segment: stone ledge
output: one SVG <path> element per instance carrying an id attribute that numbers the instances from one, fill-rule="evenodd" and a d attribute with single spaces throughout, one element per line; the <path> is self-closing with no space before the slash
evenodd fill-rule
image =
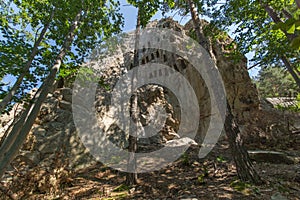
<path id="1" fill-rule="evenodd" d="M 257 162 L 266 162 L 276 164 L 295 164 L 296 161 L 291 157 L 285 154 L 285 153 L 273 151 L 272 151 L 255 150 L 251 151 L 248 151 L 249 155 L 251 159 Z"/>

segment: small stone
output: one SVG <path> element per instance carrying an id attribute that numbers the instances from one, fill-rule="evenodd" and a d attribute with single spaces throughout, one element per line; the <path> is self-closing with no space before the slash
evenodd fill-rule
<path id="1" fill-rule="evenodd" d="M 289 200 L 287 198 L 283 196 L 279 193 L 275 193 L 275 194 L 271 196 L 271 200 Z"/>
<path id="2" fill-rule="evenodd" d="M 135 188 L 131 188 L 129 191 L 129 194 L 133 194 L 135 190 Z"/>
<path id="3" fill-rule="evenodd" d="M 59 105 L 61 109 L 65 110 L 72 111 L 72 104 L 69 102 L 63 100 L 59 102 Z"/>
<path id="4" fill-rule="evenodd" d="M 33 131 L 33 135 L 34 135 L 38 137 L 45 137 L 46 136 L 46 132 L 48 132 L 43 128 L 39 127 Z"/>

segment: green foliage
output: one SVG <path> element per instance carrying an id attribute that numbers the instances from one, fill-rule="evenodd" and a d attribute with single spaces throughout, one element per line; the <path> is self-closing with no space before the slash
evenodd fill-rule
<path id="1" fill-rule="evenodd" d="M 158 0 L 127 0 L 130 4 L 139 9 L 139 12 L 141 24 L 142 27 L 145 27 L 151 18 L 152 17 L 158 12 L 158 10 L 165 6 L 168 6 L 169 8 L 173 8 L 175 5 L 174 1 L 168 0 L 162 0 L 164 1 Z"/>
<path id="2" fill-rule="evenodd" d="M 296 94 L 298 90 L 298 88 L 295 82 L 291 76 L 287 71 L 282 68 L 278 67 L 266 67 L 261 69 L 255 82 L 256 82 L 259 93 L 263 98 L 270 97 L 277 97 L 288 96 L 291 94 Z"/>
<path id="3" fill-rule="evenodd" d="M 201 184 L 201 185 L 206 184 L 205 178 L 207 178 L 209 174 L 209 173 L 206 167 L 204 166 L 201 170 L 203 171 L 202 174 L 200 174 L 197 178 L 198 183 Z"/>
<path id="4" fill-rule="evenodd" d="M 289 6 L 288 4 L 290 14 L 289 19 L 288 17 L 285 21 L 275 24 L 272 29 L 276 30 L 280 29 L 280 30 L 289 34 L 294 35 L 294 37 L 290 43 L 290 45 L 293 49 L 298 50 L 300 50 L 300 9 L 298 8 L 289 7 L 292 6 L 294 4 L 294 0 L 292 0 L 291 2 L 290 0 Z"/>
<path id="5" fill-rule="evenodd" d="M 0 77 L 2 78 L 7 75 L 11 75 L 18 77 L 23 71 L 24 64 L 28 61 L 34 45 L 43 28 L 48 24 L 50 24 L 45 36 L 39 46 L 36 54 L 28 72 L 26 72 L 26 76 L 21 85 L 12 103 L 17 102 L 22 100 L 28 91 L 44 80 L 48 73 L 62 47 L 69 32 L 70 26 L 72 21 L 80 10 L 82 10 L 82 14 L 78 28 L 75 32 L 75 37 L 69 49 L 65 50 L 67 53 L 63 61 L 59 76 L 68 81 L 72 81 L 77 73 L 80 65 L 86 61 L 87 56 L 91 54 L 91 50 L 115 33 L 119 33 L 123 24 L 123 18 L 119 11 L 119 2 L 111 0 L 96 1 L 90 0 L 70 0 L 66 1 L 56 0 L 38 0 L 34 1 L 28 0 L 13 0 L 0 4 Z M 4 96 L 7 92 L 0 89 L 0 96 Z"/>
<path id="6" fill-rule="evenodd" d="M 88 67 L 81 67 L 78 72 L 77 78 L 77 82 L 78 81 L 81 86 L 82 84 L 82 86 L 86 84 L 88 85 L 94 83 L 96 83 L 101 80 L 100 79 L 96 74 L 95 70 L 92 69 Z"/>
<path id="7" fill-rule="evenodd" d="M 110 84 L 106 83 L 103 78 L 100 78 L 99 82 L 98 80 L 98 86 L 103 88 L 107 91 L 111 90 L 111 88 Z"/>
<path id="8" fill-rule="evenodd" d="M 203 14 L 204 14 L 212 19 L 212 23 L 218 27 L 226 31 L 231 27 L 235 27 L 235 41 L 237 44 L 239 49 L 244 55 L 250 52 L 255 52 L 254 58 L 250 61 L 258 66 L 277 65 L 285 66 L 281 61 L 281 56 L 286 55 L 294 68 L 299 67 L 299 63 L 298 36 L 292 43 L 287 35 L 292 33 L 299 36 L 298 26 L 298 22 L 295 21 L 298 16 L 296 9 L 296 5 L 294 1 L 276 0 L 264 0 L 260 1 L 252 0 L 230 0 L 225 3 L 221 3 L 220 1 L 212 0 L 207 1 L 200 1 L 208 5 L 203 7 Z M 263 5 L 267 5 L 270 7 L 283 23 L 277 24 L 279 22 L 274 22 L 271 17 L 265 9 Z M 286 15 L 287 13 L 293 16 L 293 19 L 289 19 Z M 289 33 L 285 34 L 282 29 L 283 29 Z"/>
<path id="9" fill-rule="evenodd" d="M 184 152 L 181 157 L 182 161 L 182 164 L 186 166 L 189 166 L 191 163 L 189 156 L 186 152 Z"/>
<path id="10" fill-rule="evenodd" d="M 255 81 L 259 93 L 262 98 L 273 97 L 286 97 L 293 96 L 297 95 L 296 101 L 297 101 L 295 105 L 285 106 L 287 105 L 280 105 L 280 104 L 274 107 L 280 110 L 288 110 L 298 112 L 300 111 L 300 95 L 298 87 L 294 80 L 289 73 L 285 70 L 279 67 L 267 67 L 262 69 L 261 69 L 258 76 Z"/>
<path id="11" fill-rule="evenodd" d="M 197 179 L 199 184 L 205 184 L 205 176 L 206 175 L 202 174 L 200 175 L 199 175 Z"/>
<path id="12" fill-rule="evenodd" d="M 131 188 L 130 187 L 124 184 L 122 184 L 118 186 L 111 191 L 116 192 L 120 192 L 127 191 Z"/>
<path id="13" fill-rule="evenodd" d="M 252 193 L 252 186 L 250 184 L 243 182 L 239 180 L 236 180 L 234 181 L 229 185 L 237 191 L 241 192 L 246 195 L 248 195 Z"/>
<path id="14" fill-rule="evenodd" d="M 26 92 L 36 86 L 43 76 L 47 74 L 47 68 L 44 66 L 39 66 L 39 60 L 32 61 L 30 70 L 24 69 L 25 63 L 30 59 L 30 55 L 37 38 L 39 36 L 39 32 L 43 27 L 42 22 L 46 22 L 49 18 L 51 8 L 46 8 L 42 3 L 43 1 L 39 0 L 34 2 L 30 1 L 19 1 L 16 0 L 12 1 L 5 1 L 5 3 L 1 5 L 0 14 L 0 67 L 1 65 L 0 78 L 9 75 L 17 77 L 26 71 L 26 75 L 16 94 L 13 99 L 13 102 L 20 102 L 27 99 L 25 98 Z M 1 100 L 7 93 L 7 90 L 4 89 L 0 91 Z M 13 105 L 8 105 L 7 112 Z M 48 13 L 45 13 L 46 9 Z"/>
<path id="15" fill-rule="evenodd" d="M 226 160 L 224 157 L 220 156 L 219 156 L 216 158 L 217 162 L 223 163 L 227 161 Z"/>
<path id="16" fill-rule="evenodd" d="M 285 111 L 300 112 L 300 108 L 299 103 L 298 101 L 297 105 L 290 106 L 288 107 L 280 105 L 277 105 L 275 108 L 279 110 Z"/>

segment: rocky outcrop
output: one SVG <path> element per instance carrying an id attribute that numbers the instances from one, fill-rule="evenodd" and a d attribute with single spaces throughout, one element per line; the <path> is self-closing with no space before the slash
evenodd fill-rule
<path id="1" fill-rule="evenodd" d="M 237 122 L 241 125 L 245 125 L 252 119 L 252 114 L 258 111 L 259 107 L 259 100 L 257 91 L 255 85 L 251 81 L 247 68 L 247 61 L 246 57 L 241 55 L 238 59 L 233 55 L 235 43 L 226 33 L 222 32 L 222 36 L 216 37 L 212 41 L 212 52 L 217 61 L 216 65 L 222 77 L 226 92 L 226 96 L 236 118 Z M 206 133 L 211 115 L 210 96 L 205 82 L 201 76 L 197 73 L 189 62 L 183 58 L 174 54 L 163 50 L 143 49 L 141 55 L 140 64 L 144 64 L 150 62 L 158 63 L 169 66 L 182 74 L 189 82 L 194 89 L 197 97 L 201 113 L 198 131 L 196 138 L 196 141 L 201 142 Z M 170 19 L 164 19 L 164 20 L 152 22 L 148 27 L 168 28 L 193 37 L 193 28 L 192 21 L 188 22 L 184 27 Z M 165 96 L 173 107 L 175 114 L 175 118 L 180 116 L 178 108 L 180 107 L 175 96 L 170 96 L 168 92 L 166 92 Z M 202 21 L 202 24 L 204 29 L 208 26 L 208 22 Z M 207 51 L 211 51 L 208 48 Z"/>
<path id="2" fill-rule="evenodd" d="M 77 134 L 72 115 L 72 89 L 68 88 L 61 88 L 49 94 L 41 109 L 40 113 L 17 159 L 22 160 L 28 165 L 33 167 L 38 165 L 48 167 L 52 165 L 58 157 L 66 162 L 67 168 L 79 168 L 87 166 L 95 161 L 82 144 Z M 227 36 L 215 39 L 213 46 L 213 52 L 217 60 L 217 66 L 222 76 L 229 102 L 240 124 L 244 124 L 250 120 L 251 112 L 257 110 L 259 105 L 257 92 L 255 87 L 252 83 L 248 74 L 246 65 L 247 61 L 245 57 L 237 62 L 233 61 L 228 54 L 228 46 L 234 42 Z M 180 110 L 178 101 L 174 95 L 164 87 L 153 85 L 148 85 L 141 88 L 137 91 L 139 98 L 139 115 L 142 125 L 147 125 L 152 118 L 149 118 L 158 106 L 162 106 L 166 111 L 166 123 L 158 134 L 149 138 L 143 139 L 139 139 L 138 143 L 142 146 L 152 145 L 156 146 L 163 145 L 170 141 L 178 139 L 177 131 L 180 123 Z M 179 72 L 187 79 L 195 90 L 198 100 L 201 113 L 199 125 L 199 130 L 195 141 L 200 142 L 204 136 L 211 116 L 210 99 L 205 82 L 198 73 L 195 73 L 189 62 L 180 57 L 171 53 L 160 50 L 147 49 L 142 52 L 139 60 L 140 64 L 144 64 L 148 62 L 155 62 L 167 65 Z M 111 98 L 111 93 L 112 89 L 121 75 L 127 72 L 133 62 L 133 51 L 126 54 L 121 54 L 113 55 L 108 59 L 104 60 L 104 65 L 100 66 L 101 76 L 101 82 L 100 86 L 97 90 L 95 104 L 100 128 L 107 127 L 110 120 L 107 116 L 108 108 Z M 108 133 L 108 139 L 123 148 L 128 148 L 127 138 L 129 136 L 112 123 L 107 129 Z M 164 19 L 162 20 L 153 22 L 148 26 L 168 28 L 187 34 L 192 31 L 190 22 L 185 27 L 170 19 Z"/>
<path id="3" fill-rule="evenodd" d="M 72 110 L 72 90 L 68 88 L 62 88 L 49 95 L 47 99 L 42 106 L 39 114 L 30 132 L 26 142 L 23 146 L 22 150 L 20 153 L 20 157 L 26 157 L 26 160 L 30 162 L 34 166 L 38 165 L 48 166 L 58 154 L 64 158 L 64 161 L 68 163 L 68 167 L 75 169 L 85 167 L 93 162 L 93 158 L 89 155 L 88 150 L 84 147 L 76 133 L 76 128 L 73 121 Z"/>
<path id="4" fill-rule="evenodd" d="M 201 20 L 201 23 L 205 32 L 210 32 L 208 37 L 211 37 L 212 52 L 216 60 L 216 65 L 222 77 L 225 88 L 228 101 L 230 105 L 233 110 L 234 114 L 240 125 L 244 125 L 247 121 L 251 120 L 251 113 L 257 111 L 260 103 L 256 86 L 252 82 L 247 69 L 247 59 L 244 55 L 238 54 L 240 55 L 235 55 L 236 45 L 232 39 L 225 33 L 216 29 L 215 27 L 210 26 L 208 22 L 204 20 Z M 184 27 L 188 35 L 192 37 L 193 27 L 192 21 L 189 21 Z"/>

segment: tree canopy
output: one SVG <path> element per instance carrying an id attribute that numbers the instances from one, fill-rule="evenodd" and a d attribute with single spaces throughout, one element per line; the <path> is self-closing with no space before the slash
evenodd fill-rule
<path id="1" fill-rule="evenodd" d="M 268 97 L 273 97 L 292 96 L 296 96 L 297 94 L 297 86 L 294 81 L 290 74 L 284 69 L 280 67 L 266 67 L 261 69 L 255 81 L 260 95 L 265 98 Z"/>
<path id="2" fill-rule="evenodd" d="M 20 19 L 20 23 L 14 23 L 14 20 L 6 22 L 3 17 L 4 25 L 1 29 L 9 34 L 2 39 L 3 43 L 17 37 L 19 33 L 28 44 L 28 48 L 26 48 L 26 53 L 20 58 L 25 61 L 18 64 L 16 67 L 20 77 L 31 74 L 31 71 L 38 71 L 41 67 L 45 67 L 45 77 L 41 85 L 32 99 L 13 126 L 8 135 L 4 140 L 0 148 L 0 176 L 2 176 L 6 168 L 18 152 L 27 136 L 38 114 L 42 104 L 45 100 L 59 72 L 65 69 L 61 65 L 70 66 L 71 69 L 84 61 L 83 57 L 98 44 L 114 33 L 119 32 L 123 23 L 122 16 L 118 11 L 118 3 L 111 1 L 73 0 L 59 1 L 55 0 L 43 1 L 23 1 L 16 0 L 14 1 L 9 1 L 1 11 L 9 13 L 7 16 L 13 16 L 13 19 Z M 38 46 L 31 44 L 37 44 L 32 33 L 39 27 L 48 27 Z M 33 59 L 29 64 L 29 68 L 23 68 L 24 64 L 29 59 Z M 27 13 L 37 17 L 31 22 L 31 17 L 23 16 Z M 14 67 L 14 63 L 8 67 L 7 74 Z M 50 21 L 44 21 L 48 16 L 52 16 Z M 31 67 L 32 63 L 36 63 L 36 69 Z M 21 85 L 16 85 L 16 88 L 22 88 Z M 23 21 L 25 24 L 23 29 L 18 26 L 23 26 Z M 23 41 L 18 39 L 18 43 Z M 27 58 L 29 54 L 32 58 Z M 73 66 L 68 64 L 73 62 Z M 10 59 L 4 56 L 4 59 Z M 4 108 L 7 102 L 4 102 Z M 15 54 L 18 55 L 17 49 Z M 29 48 L 33 45 L 33 49 Z M 31 53 L 35 50 L 35 54 Z"/>
<path id="3" fill-rule="evenodd" d="M 114 1 L 99 1 L 95 2 L 87 0 L 81 1 L 76 0 L 66 1 L 49 0 L 27 1 L 16 0 L 12 1 L 5 1 L 1 6 L 1 19 L 0 56 L 1 67 L 0 78 L 8 74 L 17 77 L 22 76 L 18 84 L 17 91 L 11 96 L 14 96 L 13 102 L 19 102 L 24 96 L 25 92 L 36 86 L 38 82 L 42 82 L 49 72 L 50 67 L 53 65 L 56 57 L 63 45 L 70 28 L 70 22 L 76 15 L 79 9 L 83 9 L 79 27 L 76 31 L 76 35 L 68 50 L 66 52 L 59 76 L 66 77 L 76 73 L 76 69 L 85 61 L 92 49 L 112 34 L 120 31 L 123 24 L 122 15 L 118 12 L 119 8 L 119 3 Z M 8 95 L 7 91 L 1 91 L 1 99 Z"/>
<path id="4" fill-rule="evenodd" d="M 202 1 L 206 3 L 207 7 L 204 7 L 203 13 L 211 18 L 213 23 L 218 27 L 228 31 L 230 27 L 236 26 L 237 27 L 234 33 L 236 35 L 235 40 L 239 46 L 240 51 L 244 54 L 251 52 L 252 50 L 255 54 L 252 60 L 253 66 L 263 66 L 268 65 L 273 66 L 275 65 L 287 68 L 299 86 L 299 69 L 300 65 L 299 58 L 299 14 L 300 10 L 297 6 L 294 0 L 288 1 L 284 0 L 278 1 L 273 0 L 269 1 L 243 0 L 231 0 L 227 1 Z"/>

